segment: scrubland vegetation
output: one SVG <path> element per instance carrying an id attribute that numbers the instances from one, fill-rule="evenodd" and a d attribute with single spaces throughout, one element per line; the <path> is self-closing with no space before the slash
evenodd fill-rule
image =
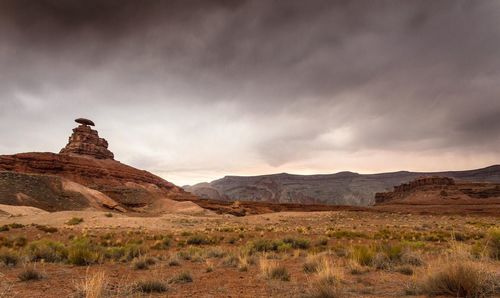
<path id="1" fill-rule="evenodd" d="M 30 295 L 33 288 L 31 284 L 50 284 L 52 288 L 62 283 L 61 294 L 79 297 L 130 297 L 168 294 L 177 295 L 234 295 L 243 297 L 278 296 L 284 293 L 292 297 L 363 297 L 408 296 L 493 297 L 500 294 L 500 231 L 496 220 L 461 222 L 453 218 L 445 219 L 453 224 L 447 226 L 419 220 L 410 227 L 404 219 L 393 215 L 391 224 L 357 224 L 349 227 L 333 214 L 316 223 L 283 218 L 276 223 L 242 223 L 208 226 L 194 226 L 187 223 L 184 230 L 163 231 L 142 229 L 121 230 L 64 229 L 45 226 L 12 224 L 1 227 L 0 242 L 0 297 L 9 297 L 13 293 L 21 297 Z"/>

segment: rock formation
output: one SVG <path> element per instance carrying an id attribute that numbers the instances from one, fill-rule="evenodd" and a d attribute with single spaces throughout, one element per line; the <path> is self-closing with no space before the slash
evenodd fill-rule
<path id="1" fill-rule="evenodd" d="M 137 169 L 114 160 L 113 153 L 107 149 L 108 145 L 106 141 L 98 136 L 97 132 L 89 127 L 94 123 L 87 119 L 76 119 L 81 125 L 74 129 L 67 146 L 61 150 L 61 154 L 35 152 L 10 155 L 0 155 L 0 171 L 27 174 L 36 174 L 40 176 L 56 176 L 64 180 L 36 177 L 17 175 L 0 175 L 10 185 L 16 185 L 14 196 L 10 196 L 9 203 L 22 202 L 14 199 L 17 193 L 29 194 L 30 202 L 40 201 L 39 206 L 51 211 L 75 209 L 71 206 L 85 207 L 87 203 L 81 199 L 81 196 L 67 196 L 68 190 L 61 191 L 61 187 L 48 187 L 48 181 L 54 181 L 54 185 L 58 184 L 72 185 L 66 181 L 77 183 L 83 187 L 102 193 L 96 195 L 101 198 L 107 197 L 121 206 L 111 206 L 119 211 L 120 207 L 132 209 L 152 206 L 159 201 L 166 199 L 190 199 L 197 198 L 167 181 L 146 171 Z M 46 190 L 40 191 L 27 189 L 22 192 L 21 188 L 31 188 L 30 184 L 21 181 L 32 181 L 36 181 Z M 42 192 L 49 194 L 56 193 L 59 201 L 51 204 L 49 199 L 50 195 L 44 196 Z M 113 203 L 102 203 L 106 200 L 100 199 L 102 207 Z M 8 198 L 5 196 L 0 198 L 0 203 Z M 65 202 L 64 197 L 73 200 Z M 86 195 L 92 192 L 85 190 Z M 17 179 L 20 183 L 14 183 Z M 63 207 L 65 203 L 67 208 Z"/>
<path id="2" fill-rule="evenodd" d="M 97 131 L 90 128 L 90 126 L 96 125 L 90 120 L 82 118 L 77 118 L 75 122 L 82 124 L 73 129 L 73 134 L 69 137 L 69 141 L 65 148 L 60 151 L 60 154 L 73 154 L 89 156 L 99 159 L 114 159 L 114 155 L 108 148 L 108 142 L 104 138 L 100 138 Z"/>
<path id="3" fill-rule="evenodd" d="M 447 177 L 442 177 L 434 176 L 432 177 L 421 177 L 406 183 L 396 186 L 394 186 L 394 190 L 390 192 L 381 192 L 375 194 L 375 200 L 376 204 L 390 201 L 403 198 L 409 193 L 424 186 L 434 187 L 440 188 L 451 185 L 455 185 L 455 181 L 451 178 Z"/>

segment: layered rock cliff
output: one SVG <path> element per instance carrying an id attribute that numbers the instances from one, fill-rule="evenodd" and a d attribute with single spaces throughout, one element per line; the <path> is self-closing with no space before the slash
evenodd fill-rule
<path id="1" fill-rule="evenodd" d="M 280 203 L 322 204 L 367 206 L 375 203 L 375 193 L 391 191 L 394 186 L 405 183 L 422 176 L 439 176 L 450 177 L 458 181 L 489 182 L 500 183 L 500 166 L 497 165 L 481 169 L 464 171 L 454 171 L 430 173 L 402 171 L 398 172 L 374 174 L 361 174 L 349 172 L 342 172 L 334 174 L 318 175 L 307 175 L 279 174 L 256 176 L 229 176 L 207 183 L 201 183 L 196 185 L 183 187 L 184 189 L 198 196 L 209 199 L 228 201 L 256 201 Z"/>
<path id="2" fill-rule="evenodd" d="M 454 179 L 447 177 L 421 177 L 406 183 L 394 187 L 392 191 L 378 193 L 375 195 L 376 205 L 455 205 L 468 204 L 472 205 L 487 204 L 496 204 L 500 203 L 500 183 L 455 181 Z"/>

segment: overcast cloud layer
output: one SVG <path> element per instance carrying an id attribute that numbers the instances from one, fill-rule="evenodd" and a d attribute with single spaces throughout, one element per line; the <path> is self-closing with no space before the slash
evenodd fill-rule
<path id="1" fill-rule="evenodd" d="M 226 175 L 249 175 L 279 172 L 304 173 L 328 173 L 347 170 L 365 173 L 405 169 L 422 171 L 476 168 L 500 162 L 500 1 L 289 1 L 200 1 L 96 1 L 0 0 L 0 155 L 29 151 L 59 151 L 66 143 L 76 117 L 88 117 L 96 122 L 100 135 L 108 140 L 118 160 L 153 172 L 179 185 L 211 180 Z"/>

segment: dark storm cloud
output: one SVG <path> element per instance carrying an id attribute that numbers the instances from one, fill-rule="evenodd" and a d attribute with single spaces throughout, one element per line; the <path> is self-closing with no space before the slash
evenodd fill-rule
<path id="1" fill-rule="evenodd" d="M 399 154 L 433 152 L 436 156 L 452 152 L 457 160 L 473 151 L 478 157 L 476 165 L 498 159 L 500 118 L 500 4 L 496 1 L 128 1 L 2 1 L 0 5 L 0 124 L 4 127 L 15 125 L 16 129 L 2 129 L 0 151 L 37 149 L 56 150 L 66 137 L 68 121 L 76 115 L 96 118 L 101 131 L 125 160 L 174 176 L 168 169 L 181 169 L 229 171 L 273 167 L 295 164 L 289 171 L 334 164 L 341 157 L 349 158 L 367 151 L 390 152 L 396 164 Z M 137 126 L 125 132 L 119 129 L 132 122 Z M 198 151 L 203 149 L 204 157 L 197 159 Z M 379 169 L 368 165 L 363 169 Z M 51 138 L 41 137 L 50 132 Z M 48 123 L 46 127 L 34 123 Z"/>

